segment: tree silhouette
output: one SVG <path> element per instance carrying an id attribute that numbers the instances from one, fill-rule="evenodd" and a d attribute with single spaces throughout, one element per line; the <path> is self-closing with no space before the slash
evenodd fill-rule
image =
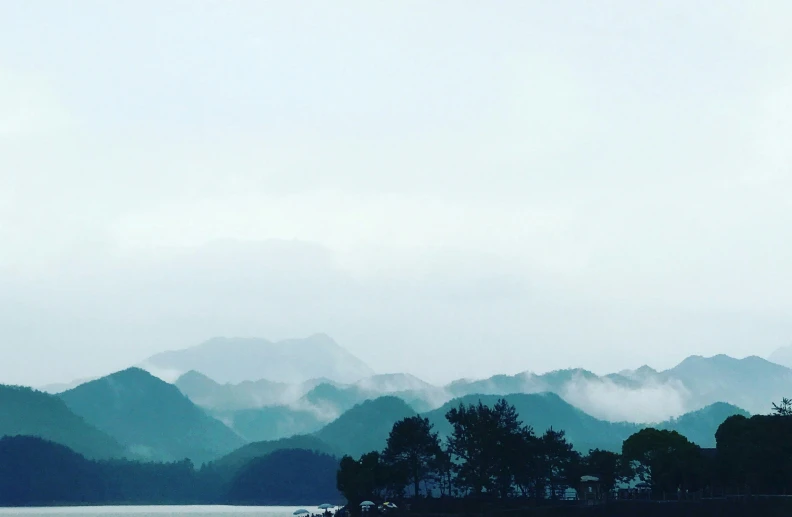
<path id="1" fill-rule="evenodd" d="M 659 430 L 652 428 L 646 428 L 634 434 L 624 441 L 622 449 L 623 458 L 633 466 L 634 472 L 641 480 L 651 485 L 654 491 L 672 492 L 682 487 L 691 488 L 695 487 L 703 473 L 703 462 L 699 447 L 689 441 L 683 436 L 675 431 Z"/>
<path id="2" fill-rule="evenodd" d="M 792 443 L 789 439 L 792 434 L 792 419 L 773 415 L 756 415 L 749 418 L 739 415 L 735 415 L 725 420 L 719 427 L 716 433 L 717 449 L 717 470 L 720 475 L 720 481 L 733 489 L 747 488 L 754 492 L 770 494 L 787 494 L 792 492 Z"/>
<path id="3" fill-rule="evenodd" d="M 582 464 L 584 475 L 592 475 L 599 478 L 601 487 L 606 493 L 610 493 L 614 490 L 616 483 L 622 481 L 625 476 L 624 465 L 620 454 L 609 451 L 594 449 L 589 451 L 588 455 L 582 458 Z"/>
<path id="4" fill-rule="evenodd" d="M 407 472 L 409 481 L 413 484 L 414 495 L 418 496 L 420 492 L 420 483 L 428 478 L 432 472 L 438 465 L 442 451 L 437 433 L 432 431 L 433 426 L 428 419 L 418 416 L 406 418 L 395 423 L 387 440 L 387 445 L 383 453 L 383 459 L 390 466 Z"/>
<path id="5" fill-rule="evenodd" d="M 463 405 L 449 410 L 446 416 L 453 430 L 448 439 L 448 451 L 457 461 L 457 485 L 466 489 L 478 496 L 485 492 L 492 495 L 498 493 L 503 497 L 508 495 L 512 489 L 515 470 L 515 455 L 520 452 L 520 444 L 532 434 L 532 430 L 522 425 L 513 406 L 501 399 L 493 407 L 485 406 L 480 402 L 476 405 Z"/>
<path id="6" fill-rule="evenodd" d="M 792 416 L 792 400 L 784 397 L 778 405 L 776 403 L 772 403 L 772 409 L 773 413 L 777 416 Z"/>
<path id="7" fill-rule="evenodd" d="M 574 485 L 579 478 L 580 454 L 574 450 L 572 444 L 567 441 L 563 430 L 555 431 L 551 426 L 541 438 L 541 450 L 544 457 L 545 474 L 552 498 L 556 498 L 559 491 L 564 491 L 570 486 Z"/>

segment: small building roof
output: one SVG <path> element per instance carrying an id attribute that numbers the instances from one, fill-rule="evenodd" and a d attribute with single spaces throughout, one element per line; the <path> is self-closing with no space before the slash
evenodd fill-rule
<path id="1" fill-rule="evenodd" d="M 599 478 L 595 476 L 585 475 L 581 477 L 580 481 L 583 482 L 598 482 Z"/>

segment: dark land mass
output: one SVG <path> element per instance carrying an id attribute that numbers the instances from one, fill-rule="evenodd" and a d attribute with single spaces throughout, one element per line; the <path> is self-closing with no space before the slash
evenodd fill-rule
<path id="1" fill-rule="evenodd" d="M 35 437 L 18 436 L 0 438 L 0 506 L 114 505 L 131 504 L 248 504 L 275 505 L 317 500 L 340 504 L 341 498 L 335 486 L 335 474 L 339 461 L 331 456 L 304 450 L 279 450 L 263 457 L 259 457 L 230 472 L 230 477 L 220 476 L 216 470 L 208 466 L 197 470 L 189 460 L 169 463 L 146 463 L 124 460 L 89 460 L 64 446 Z"/>
<path id="2" fill-rule="evenodd" d="M 265 441 L 250 443 L 212 462 L 213 466 L 219 469 L 235 471 L 254 459 L 266 456 L 279 450 L 292 449 L 300 449 L 333 456 L 342 456 L 339 452 L 318 437 L 311 435 L 301 435 L 272 441 Z"/>

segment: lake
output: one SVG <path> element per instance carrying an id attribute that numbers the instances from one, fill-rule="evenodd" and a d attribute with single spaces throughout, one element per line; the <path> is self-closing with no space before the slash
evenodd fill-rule
<path id="1" fill-rule="evenodd" d="M 167 517 L 171 516 L 198 517 L 251 517 L 259 515 L 269 517 L 291 517 L 294 511 L 303 508 L 318 514 L 317 504 L 302 506 L 290 506 L 286 507 L 276 506 L 247 507 L 227 506 L 107 506 L 73 507 L 21 508 L 0 508 L 0 517 L 77 517 L 81 516 L 94 517 Z"/>

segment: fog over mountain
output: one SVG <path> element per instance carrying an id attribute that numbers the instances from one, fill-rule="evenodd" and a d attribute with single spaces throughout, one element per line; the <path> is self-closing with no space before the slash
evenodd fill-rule
<path id="1" fill-rule="evenodd" d="M 299 382 L 273 382 L 265 379 L 221 384 L 198 372 L 190 371 L 175 380 L 176 386 L 194 402 L 212 412 L 240 434 L 255 434 L 259 440 L 270 440 L 313 431 L 320 425 L 331 421 L 357 404 L 386 395 L 397 396 L 419 413 L 434 410 L 454 398 L 472 395 L 506 395 L 551 392 L 590 415 L 603 420 L 648 423 L 663 421 L 717 403 L 728 403 L 758 414 L 769 411 L 771 402 L 779 400 L 792 390 L 792 370 L 755 356 L 737 360 L 722 354 L 711 357 L 691 356 L 669 370 L 658 371 L 646 366 L 601 376 L 584 369 L 564 369 L 541 374 L 526 372 L 514 375 L 497 375 L 481 380 L 459 379 L 446 385 L 434 385 L 409 374 L 381 374 L 363 378 L 353 383 L 336 382 L 325 378 Z M 260 358 L 271 369 L 290 371 L 289 359 L 273 355 L 264 344 Z M 236 360 L 230 352 L 225 361 L 232 363 Z M 252 371 L 259 372 L 252 361 L 249 366 Z"/>

